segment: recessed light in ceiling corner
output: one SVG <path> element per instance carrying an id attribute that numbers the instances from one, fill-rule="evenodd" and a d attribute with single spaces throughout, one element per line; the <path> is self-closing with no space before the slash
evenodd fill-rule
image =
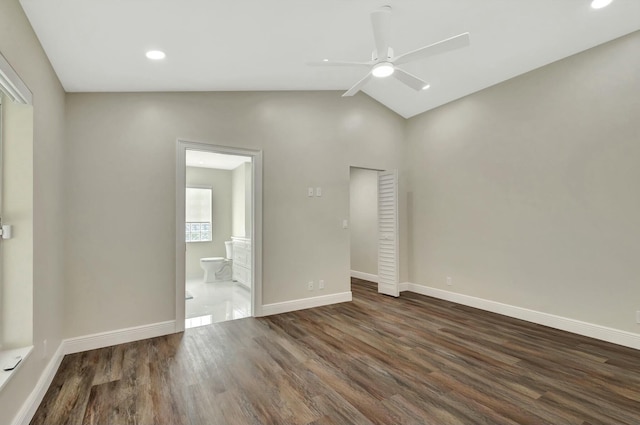
<path id="1" fill-rule="evenodd" d="M 422 90 L 426 90 L 430 88 L 430 84 L 425 84 L 422 88 Z"/>
<path id="2" fill-rule="evenodd" d="M 166 55 L 163 51 L 157 50 L 151 50 L 146 52 L 146 57 L 151 60 L 159 60 L 163 59 L 167 56 Z"/>
<path id="3" fill-rule="evenodd" d="M 605 7 L 609 5 L 612 1 L 613 0 L 593 0 L 591 3 L 591 7 L 594 9 L 600 9 Z"/>

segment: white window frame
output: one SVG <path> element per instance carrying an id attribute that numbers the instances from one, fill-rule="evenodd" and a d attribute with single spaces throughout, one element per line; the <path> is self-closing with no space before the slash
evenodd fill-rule
<path id="1" fill-rule="evenodd" d="M 211 186 L 191 185 L 187 185 L 185 193 L 185 205 L 188 205 L 188 190 L 191 189 L 209 190 L 210 201 L 209 221 L 187 221 L 185 217 L 185 242 L 188 243 L 209 242 L 213 242 L 213 189 Z M 208 233 L 210 238 L 206 239 L 201 238 L 203 232 L 206 232 L 200 228 L 195 231 L 194 226 L 201 226 L 203 225 L 208 225 L 209 229 Z M 196 233 L 200 234 L 200 239 L 191 239 L 186 235 L 190 234 L 192 235 Z M 190 227 L 189 231 L 188 233 L 186 225 Z"/>

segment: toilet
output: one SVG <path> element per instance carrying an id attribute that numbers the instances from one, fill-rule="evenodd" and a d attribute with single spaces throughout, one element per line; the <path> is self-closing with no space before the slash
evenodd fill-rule
<path id="1" fill-rule="evenodd" d="M 232 281 L 232 254 L 233 250 L 232 241 L 225 241 L 226 254 L 226 258 L 220 257 L 208 257 L 199 259 L 201 267 L 204 271 L 204 283 L 211 283 L 225 281 Z"/>

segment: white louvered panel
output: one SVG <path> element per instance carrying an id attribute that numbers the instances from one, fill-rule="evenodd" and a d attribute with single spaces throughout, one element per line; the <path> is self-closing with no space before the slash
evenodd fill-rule
<path id="1" fill-rule="evenodd" d="M 380 172 L 378 175 L 378 230 L 379 234 L 378 253 L 378 292 L 397 297 L 399 293 L 398 252 L 398 215 L 397 196 L 398 192 L 397 179 L 397 170 L 387 172 Z"/>

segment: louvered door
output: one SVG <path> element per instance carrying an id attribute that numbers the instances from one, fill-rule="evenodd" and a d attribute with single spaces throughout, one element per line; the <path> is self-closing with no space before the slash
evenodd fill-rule
<path id="1" fill-rule="evenodd" d="M 398 238 L 398 179 L 397 170 L 378 172 L 378 230 L 379 234 L 378 249 L 378 292 L 396 297 L 399 297 Z"/>

